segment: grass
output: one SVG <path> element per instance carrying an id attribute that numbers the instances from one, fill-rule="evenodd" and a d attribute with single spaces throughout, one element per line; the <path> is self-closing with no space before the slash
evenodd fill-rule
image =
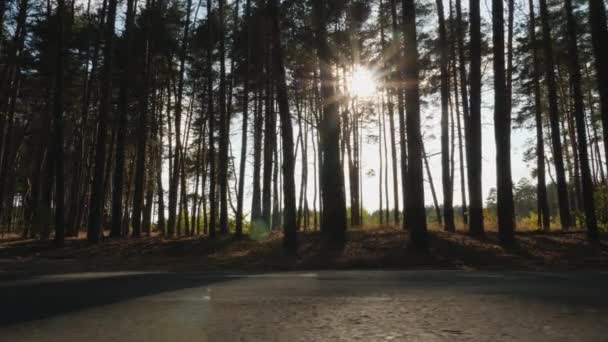
<path id="1" fill-rule="evenodd" d="M 348 231 L 348 243 L 340 250 L 329 250 L 318 232 L 300 232 L 299 237 L 300 244 L 297 258 L 284 255 L 281 248 L 281 233 L 272 233 L 264 239 L 255 241 L 247 237 L 237 241 L 229 236 L 213 239 L 195 237 L 167 239 L 160 236 L 107 240 L 92 246 L 81 237 L 67 240 L 64 248 L 55 248 L 46 241 L 8 239 L 0 243 L 0 270 L 45 273 L 86 271 L 137 270 L 194 271 L 260 271 L 334 269 L 451 269 L 478 270 L 569 270 L 592 269 L 608 270 L 608 247 L 604 236 L 602 246 L 593 246 L 586 243 L 584 232 L 523 232 L 518 234 L 516 246 L 506 249 L 498 245 L 497 234 L 490 229 L 483 240 L 473 239 L 461 231 L 452 234 L 430 227 L 430 249 L 428 253 L 420 253 L 406 249 L 408 233 L 396 227 L 386 226 L 368 226 Z"/>

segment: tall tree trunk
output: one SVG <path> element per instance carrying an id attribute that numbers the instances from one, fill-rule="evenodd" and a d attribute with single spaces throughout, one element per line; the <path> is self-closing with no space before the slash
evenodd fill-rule
<path id="1" fill-rule="evenodd" d="M 425 251 L 428 247 L 428 238 L 424 196 L 422 155 L 423 151 L 421 131 L 419 81 L 415 4 L 413 0 L 403 0 L 403 16 L 405 55 L 403 70 L 405 94 L 407 135 L 408 139 L 408 170 L 407 187 L 409 192 L 406 201 L 406 215 L 407 226 L 410 231 L 410 239 L 411 247 Z"/>
<path id="2" fill-rule="evenodd" d="M 284 63 L 283 50 L 281 44 L 279 18 L 279 9 L 278 0 L 269 0 L 269 7 L 272 23 L 272 39 L 273 47 L 274 75 L 277 91 L 277 100 L 279 107 L 279 115 L 281 124 L 281 128 L 283 159 L 282 169 L 283 175 L 283 191 L 284 203 L 283 218 L 284 222 L 283 227 L 283 246 L 286 251 L 293 254 L 297 252 L 296 200 L 296 192 L 294 178 L 295 167 L 292 124 L 289 108 L 287 88 Z"/>
<path id="3" fill-rule="evenodd" d="M 481 37 L 480 28 L 481 24 L 480 11 L 480 0 L 469 0 L 470 32 L 470 73 L 469 77 L 470 87 L 470 111 L 467 119 L 465 112 L 465 126 L 468 156 L 467 160 L 468 170 L 470 208 L 469 223 L 469 234 L 476 237 L 480 237 L 484 235 L 484 225 L 482 197 L 482 144 L 481 137 L 482 133 L 481 124 Z M 464 63 L 461 54 L 461 64 Z M 457 5 L 458 10 L 461 7 Z"/>
<path id="4" fill-rule="evenodd" d="M 321 185 L 322 191 L 322 206 L 321 231 L 327 234 L 330 243 L 339 246 L 345 242 L 346 236 L 346 209 L 344 187 L 343 171 L 339 160 L 340 148 L 339 139 L 340 125 L 337 104 L 334 100 L 335 91 L 334 86 L 334 78 L 332 73 L 330 48 L 328 47 L 325 17 L 325 8 L 326 2 L 322 0 L 313 0 L 313 23 L 315 31 L 315 38 L 317 53 L 320 65 L 321 91 L 322 114 L 320 130 L 321 138 L 320 148 L 323 156 Z"/>
<path id="5" fill-rule="evenodd" d="M 406 138 L 405 115 L 403 89 L 402 58 L 402 48 L 399 39 L 399 29 L 396 6 L 396 0 L 390 0 L 393 35 L 393 41 L 395 45 L 395 63 L 396 65 L 394 73 L 395 86 L 394 91 L 397 95 L 398 102 L 399 136 L 400 158 L 401 185 L 403 204 L 402 212 L 405 213 L 406 198 L 407 192 L 407 145 Z M 406 224 L 406 220 L 402 220 L 402 227 L 405 228 Z"/>
<path id="6" fill-rule="evenodd" d="M 140 107 L 138 111 L 138 115 L 136 133 L 137 139 L 136 148 L 135 187 L 134 191 L 132 220 L 133 234 L 138 237 L 142 227 L 145 233 L 149 233 L 149 226 L 148 213 L 150 213 L 151 207 L 148 203 L 152 196 L 152 190 L 148 189 L 146 205 L 144 209 L 143 227 L 142 224 L 141 212 L 144 201 L 144 185 L 146 182 L 146 164 L 147 134 L 147 122 L 150 85 L 153 55 L 153 45 L 151 39 L 151 17 L 150 12 L 152 11 L 151 4 L 151 0 L 147 0 L 145 9 L 144 26 L 145 45 L 144 66 L 144 82 L 140 102 Z M 149 185 L 154 183 L 148 181 Z M 157 166 L 162 168 L 162 165 Z"/>
<path id="7" fill-rule="evenodd" d="M 274 107 L 274 93 L 270 75 L 272 64 L 269 60 L 266 66 L 268 72 L 266 82 L 266 99 L 264 121 L 264 146 L 263 177 L 262 200 L 262 221 L 265 229 L 271 228 L 272 202 L 272 185 L 273 163 L 273 157 L 274 147 L 276 143 L 275 138 L 275 131 L 276 125 Z"/>
<path id="8" fill-rule="evenodd" d="M 399 185 L 398 174 L 397 147 L 395 135 L 395 128 L 396 130 L 394 115 L 394 104 L 392 101 L 392 95 L 389 104 L 389 124 L 391 147 L 391 160 L 393 183 L 394 212 L 393 212 L 395 224 L 399 224 L 400 220 L 399 215 L 400 208 L 399 203 Z"/>
<path id="9" fill-rule="evenodd" d="M 134 0 L 128 0 L 127 3 L 125 28 L 123 40 L 121 62 L 121 81 L 119 94 L 118 125 L 116 159 L 113 182 L 112 205 L 112 223 L 110 237 L 120 237 L 122 233 L 123 206 L 122 208 L 124 183 L 123 181 L 125 170 L 127 112 L 129 103 L 128 93 L 130 89 L 131 69 L 131 32 L 133 28 L 134 15 Z M 138 230 L 133 232 L 134 236 L 139 236 L 139 225 Z"/>
<path id="10" fill-rule="evenodd" d="M 382 117 L 384 110 L 384 103 L 381 99 L 381 110 L 379 114 L 378 121 L 378 145 L 379 167 L 379 174 L 378 172 L 379 178 L 378 188 L 379 206 L 379 222 L 381 226 L 384 222 L 383 201 L 383 177 L 384 173 L 383 171 L 384 167 L 382 149 Z"/>
<path id="11" fill-rule="evenodd" d="M 542 102 L 540 83 L 540 67 L 537 44 L 536 33 L 536 17 L 534 11 L 534 5 L 533 0 L 529 0 L 530 22 L 529 36 L 532 47 L 533 84 L 535 103 L 535 112 L 536 134 L 537 142 L 536 146 L 537 160 L 537 209 L 539 217 L 539 221 L 544 231 L 549 231 L 550 227 L 550 217 L 545 176 L 545 145 L 543 133 Z"/>
<path id="12" fill-rule="evenodd" d="M 587 232 L 587 236 L 590 241 L 595 243 L 599 242 L 599 234 L 595 210 L 594 189 L 589 163 L 587 140 L 586 123 L 581 85 L 581 76 L 580 67 L 578 59 L 578 45 L 577 41 L 578 37 L 576 30 L 576 22 L 573 13 L 572 0 L 565 0 L 565 4 L 567 20 L 568 42 L 568 49 L 569 55 L 568 62 L 570 77 L 570 85 L 573 92 L 574 108 L 574 114 L 576 122 L 576 129 L 578 156 L 582 180 L 582 188 L 583 200 L 582 205 L 584 209 Z"/>
<path id="13" fill-rule="evenodd" d="M 210 24 L 209 35 L 206 46 L 206 50 L 207 58 L 206 62 L 207 84 L 207 106 L 209 125 L 209 168 L 208 172 L 209 178 L 209 198 L 210 202 L 209 219 L 209 234 L 210 238 L 214 238 L 216 235 L 217 213 L 216 190 L 216 172 L 215 139 L 215 116 L 213 100 L 213 72 L 212 68 L 213 64 L 213 41 L 214 33 L 210 27 L 214 26 Z M 207 0 L 207 22 L 211 24 L 212 16 L 212 0 Z"/>
<path id="14" fill-rule="evenodd" d="M 567 187 L 565 176 L 564 165 L 562 153 L 562 146 L 560 138 L 560 129 L 559 124 L 560 118 L 557 100 L 557 90 L 554 69 L 554 54 L 552 44 L 552 37 L 546 0 L 540 0 L 540 15 L 542 27 L 542 35 L 544 59 L 545 71 L 545 78 L 547 83 L 547 87 L 549 103 L 549 115 L 551 130 L 551 137 L 553 149 L 553 153 L 557 182 L 558 202 L 559 206 L 562 229 L 567 231 L 571 226 L 571 218 Z"/>
<path id="15" fill-rule="evenodd" d="M 464 144 L 463 143 L 461 122 L 459 116 L 458 121 L 459 156 L 460 162 L 462 208 L 463 222 L 465 225 L 469 224 L 469 210 L 466 201 L 466 192 L 467 178 L 468 174 L 464 170 L 465 158 L 463 158 L 463 145 L 468 143 L 469 122 L 470 113 L 466 66 L 464 40 L 465 32 L 463 22 L 461 0 L 456 0 L 455 4 L 456 10 L 456 35 L 458 62 L 458 70 L 460 85 L 460 93 L 463 112 L 462 116 L 464 123 L 465 135 L 466 135 Z M 470 160 L 469 154 L 470 150 L 468 147 L 464 147 L 467 156 L 466 161 Z"/>
<path id="16" fill-rule="evenodd" d="M 117 0 L 108 0 L 108 11 L 105 30 L 105 43 L 103 51 L 104 55 L 104 67 L 101 78 L 101 89 L 96 143 L 95 160 L 95 166 L 91 190 L 87 236 L 88 241 L 93 243 L 98 242 L 102 234 L 102 226 L 105 191 L 104 184 L 106 149 L 106 139 L 107 119 L 111 109 L 112 87 L 112 71 L 114 43 L 114 33 L 116 14 Z"/>
<path id="17" fill-rule="evenodd" d="M 515 228 L 513 196 L 512 189 L 513 187 L 511 169 L 511 121 L 508 96 L 507 82 L 505 74 L 504 14 L 503 0 L 492 0 L 493 51 L 494 83 L 494 122 L 496 149 L 497 205 L 499 238 L 502 245 L 510 245 L 514 243 L 514 232 Z"/>
<path id="18" fill-rule="evenodd" d="M 170 180 L 169 189 L 169 215 L 168 219 L 167 232 L 169 236 L 173 236 L 176 232 L 178 217 L 182 213 L 178 212 L 178 198 L 181 173 L 180 174 L 181 166 L 182 151 L 181 138 L 181 125 L 183 105 L 182 104 L 184 88 L 185 68 L 186 57 L 188 48 L 190 24 L 190 11 L 192 4 L 192 0 L 187 0 L 186 21 L 184 24 L 184 31 L 181 44 L 179 58 L 179 64 L 177 92 L 175 104 L 175 112 L 174 116 L 175 128 L 175 143 L 173 163 L 173 169 Z"/>
<path id="19" fill-rule="evenodd" d="M 244 61 L 244 66 L 245 73 L 243 81 L 243 110 L 241 138 L 241 151 L 239 173 L 237 200 L 237 209 L 236 218 L 235 235 L 238 239 L 242 236 L 243 224 L 243 204 L 245 177 L 245 170 L 247 162 L 247 150 L 248 128 L 249 96 L 250 61 L 251 57 L 251 39 L 250 24 L 251 0 L 247 0 L 245 11 L 245 25 L 247 34 L 246 47 L 245 46 L 246 53 Z"/>
<path id="20" fill-rule="evenodd" d="M 229 114 L 226 109 L 226 87 L 225 54 L 225 39 L 224 0 L 219 0 L 219 41 L 220 45 L 219 49 L 220 57 L 219 103 L 220 117 L 219 140 L 219 166 L 218 171 L 220 191 L 220 211 L 219 230 L 220 234 L 224 234 L 228 232 L 228 161 L 229 135 L 229 127 L 230 123 Z"/>
<path id="21" fill-rule="evenodd" d="M 253 152 L 253 179 L 252 196 L 251 225 L 256 224 L 262 216 L 261 185 L 260 186 L 262 158 L 262 146 L 263 126 L 264 122 L 262 114 L 262 107 L 264 102 L 262 99 L 263 95 L 262 88 L 260 85 L 257 95 L 257 104 L 254 115 Z M 261 76 L 257 79 L 260 80 Z"/>
<path id="22" fill-rule="evenodd" d="M 439 40 L 441 80 L 440 88 L 441 98 L 441 147 L 442 171 L 443 205 L 444 229 L 449 232 L 455 232 L 453 204 L 453 189 L 450 171 L 450 147 L 449 143 L 450 139 L 449 132 L 449 104 L 450 88 L 448 62 L 448 43 L 443 4 L 443 0 L 436 0 L 439 28 L 438 26 L 439 36 Z"/>
<path id="23" fill-rule="evenodd" d="M 608 59 L 608 47 L 605 45 L 608 40 L 608 34 L 606 10 L 605 4 L 603 0 L 589 0 L 589 18 L 591 29 L 592 43 L 595 60 L 596 75 L 600 99 L 600 107 L 603 126 L 603 132 L 605 155 L 606 160 L 608 161 L 608 65 L 606 62 Z"/>
<path id="24" fill-rule="evenodd" d="M 65 230 L 64 219 L 64 177 L 63 128 L 64 93 L 64 24 L 65 4 L 63 0 L 58 0 L 57 7 L 57 26 L 56 59 L 54 99 L 54 153 L 55 175 L 55 229 L 54 244 L 61 247 L 64 243 Z"/>

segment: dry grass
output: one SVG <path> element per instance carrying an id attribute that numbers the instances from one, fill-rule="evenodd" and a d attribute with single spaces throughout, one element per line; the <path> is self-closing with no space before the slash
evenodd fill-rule
<path id="1" fill-rule="evenodd" d="M 248 239 L 235 240 L 230 237 L 223 237 L 213 240 L 205 238 L 190 238 L 168 239 L 158 236 L 135 239 L 108 240 L 92 246 L 81 238 L 68 240 L 63 248 L 55 248 L 48 242 L 29 240 L 13 240 L 0 243 L 0 266 L 8 270 L 40 272 L 55 272 L 111 270 L 217 271 L 232 270 L 255 271 L 324 269 L 353 269 L 372 268 L 411 269 L 424 268 L 486 270 L 557 270 L 608 269 L 608 249 L 605 238 L 601 246 L 588 245 L 583 232 L 553 233 L 526 232 L 518 234 L 516 246 L 506 249 L 499 245 L 495 232 L 489 231 L 484 240 L 472 239 L 462 232 L 450 234 L 431 227 L 430 236 L 430 251 L 426 254 L 407 249 L 407 233 L 395 227 L 365 227 L 349 231 L 347 244 L 342 249 L 329 249 L 318 232 L 300 232 L 300 246 L 297 257 L 290 257 L 283 254 L 281 247 L 281 233 L 274 233 L 259 242 Z"/>

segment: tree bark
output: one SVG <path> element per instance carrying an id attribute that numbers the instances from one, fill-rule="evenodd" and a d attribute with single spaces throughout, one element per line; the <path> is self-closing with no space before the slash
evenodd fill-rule
<path id="1" fill-rule="evenodd" d="M 408 138 L 408 170 L 407 187 L 410 195 L 406 198 L 406 216 L 407 226 L 410 231 L 410 241 L 411 247 L 421 250 L 428 250 L 428 238 L 424 197 L 422 154 L 423 149 L 421 132 L 418 59 L 415 5 L 414 0 L 403 0 L 403 16 L 405 55 L 403 70 L 405 94 L 407 134 Z"/>
<path id="2" fill-rule="evenodd" d="M 334 99 L 335 92 L 334 85 L 334 78 L 331 67 L 332 61 L 326 30 L 325 13 L 326 0 L 313 0 L 313 24 L 315 31 L 315 39 L 317 54 L 320 65 L 321 91 L 322 114 L 320 130 L 321 140 L 320 138 L 323 161 L 321 166 L 322 170 L 321 186 L 322 190 L 322 204 L 321 231 L 326 234 L 330 243 L 335 246 L 342 246 L 346 239 L 346 210 L 343 173 L 339 158 L 340 152 L 339 136 L 340 128 L 339 115 L 337 105 Z"/>
<path id="3" fill-rule="evenodd" d="M 565 0 L 565 4 L 567 20 L 569 62 L 570 84 L 573 93 L 574 107 L 574 115 L 576 122 L 576 130 L 578 157 L 582 179 L 582 205 L 584 209 L 587 234 L 587 238 L 594 243 L 599 243 L 599 234 L 595 210 L 594 189 L 589 163 L 587 140 L 586 123 L 581 85 L 581 75 L 578 57 L 578 45 L 577 41 L 578 37 L 576 30 L 576 22 L 573 13 L 572 4 L 572 0 Z"/>
<path id="4" fill-rule="evenodd" d="M 219 160 L 218 170 L 220 199 L 220 208 L 219 233 L 224 234 L 228 233 L 228 163 L 229 133 L 230 118 L 226 108 L 226 81 L 225 58 L 225 43 L 224 0 L 219 0 L 219 38 L 220 45 L 219 49 L 220 57 L 219 102 L 220 119 L 219 136 Z"/>
<path id="5" fill-rule="evenodd" d="M 550 215 L 548 203 L 545 175 L 545 145 L 543 133 L 542 102 L 540 83 L 540 67 L 536 36 L 536 17 L 535 17 L 533 0 L 529 0 L 530 22 L 529 36 L 532 47 L 533 85 L 534 90 L 535 110 L 536 136 L 537 140 L 536 148 L 537 158 L 537 209 L 539 218 L 539 222 L 545 232 L 550 230 Z"/>
<path id="6" fill-rule="evenodd" d="M 247 0 L 245 10 L 245 25 L 247 33 L 246 48 L 245 46 L 246 53 L 244 61 L 244 66 L 245 74 L 243 78 L 243 110 L 241 138 L 241 151 L 239 173 L 239 178 L 237 198 L 237 207 L 235 231 L 235 236 L 239 239 L 242 235 L 243 225 L 243 204 L 245 177 L 245 171 L 247 159 L 248 120 L 249 104 L 249 83 L 250 73 L 251 45 L 251 32 L 249 31 L 250 25 L 251 0 Z"/>
<path id="7" fill-rule="evenodd" d="M 571 218 L 567 187 L 565 176 L 564 165 L 562 153 L 562 146 L 560 138 L 560 129 L 559 125 L 560 117 L 557 100 L 557 92 L 554 69 L 554 54 L 552 44 L 552 37 L 546 0 L 540 0 L 540 13 L 542 28 L 542 35 L 544 59 L 545 71 L 545 78 L 547 83 L 547 87 L 549 103 L 549 115 L 551 130 L 551 137 L 553 149 L 553 153 L 557 182 L 558 202 L 559 206 L 562 229 L 567 231 L 571 226 Z"/>
<path id="8" fill-rule="evenodd" d="M 104 57 L 104 68 L 101 79 L 101 89 L 96 143 L 95 160 L 95 166 L 91 190 L 87 236 L 88 241 L 94 243 L 98 242 L 102 234 L 102 226 L 105 191 L 104 182 L 106 155 L 106 138 L 107 120 L 111 108 L 112 86 L 112 72 L 114 41 L 114 35 L 117 1 L 115 0 L 108 0 L 108 11 L 105 30 L 105 43 L 103 51 Z"/>
<path id="9" fill-rule="evenodd" d="M 54 115 L 54 154 L 55 176 L 55 227 L 54 244 L 57 246 L 64 246 L 65 229 L 64 196 L 64 157 L 63 144 L 64 140 L 63 133 L 64 91 L 64 24 L 65 4 L 63 0 L 58 0 L 57 7 L 57 43 L 56 67 L 55 74 L 54 105 L 53 109 Z"/>
<path id="10" fill-rule="evenodd" d="M 125 166 L 127 117 L 128 107 L 128 92 L 130 89 L 131 71 L 131 32 L 133 28 L 134 14 L 134 0 L 128 0 L 126 12 L 125 30 L 123 38 L 122 54 L 121 59 L 121 81 L 119 93 L 118 124 L 116 155 L 116 160 L 113 179 L 112 208 L 112 221 L 110 237 L 116 238 L 122 236 L 123 206 L 123 197 Z M 134 236 L 139 236 L 139 225 L 137 231 L 132 232 Z M 128 232 L 128 227 L 125 227 Z"/>
<path id="11" fill-rule="evenodd" d="M 278 0 L 269 0 L 269 7 L 272 23 L 273 58 L 274 64 L 274 77 L 277 89 L 277 100 L 279 107 L 279 115 L 281 124 L 281 128 L 283 159 L 282 169 L 283 175 L 283 193 L 284 199 L 283 222 L 283 247 L 289 253 L 295 254 L 297 250 L 296 202 L 296 192 L 294 179 L 295 165 L 293 146 L 293 135 L 291 118 L 289 108 L 284 62 L 283 51 L 281 44 L 279 20 L 279 9 Z"/>
<path id="12" fill-rule="evenodd" d="M 499 239 L 502 245 L 510 245 L 514 243 L 514 232 L 515 228 L 513 196 L 512 190 L 513 186 L 511 170 L 511 127 L 510 106 L 505 69 L 504 14 L 503 0 L 492 0 L 492 12 L 494 71 L 494 122 L 496 149 L 497 208 Z"/>
<path id="13" fill-rule="evenodd" d="M 469 234 L 475 237 L 480 237 L 484 236 L 484 225 L 482 197 L 482 148 L 481 109 L 481 37 L 480 28 L 481 24 L 480 13 L 480 0 L 469 0 L 470 32 L 470 72 L 469 76 L 470 90 L 470 104 L 468 120 L 465 113 L 465 126 L 468 156 L 468 163 L 469 197 L 470 201 Z"/>
<path id="14" fill-rule="evenodd" d="M 596 74 L 600 100 L 600 106 L 603 129 L 603 136 L 606 162 L 608 162 L 608 66 L 606 62 L 608 59 L 608 47 L 605 45 L 608 40 L 608 34 L 606 10 L 605 4 L 603 0 L 589 0 L 589 18 L 591 29 L 592 43 L 595 61 Z"/>
<path id="15" fill-rule="evenodd" d="M 215 132 L 215 116 L 213 98 L 213 74 L 212 70 L 213 60 L 213 47 L 212 43 L 214 34 L 211 29 L 212 11 L 212 0 L 207 0 L 207 9 L 208 13 L 207 20 L 209 28 L 206 50 L 207 58 L 206 62 L 207 84 L 207 106 L 209 125 L 209 167 L 208 171 L 209 179 L 209 199 L 210 203 L 209 226 L 209 237 L 213 239 L 216 235 L 217 214 L 216 187 Z"/>
<path id="16" fill-rule="evenodd" d="M 450 139 L 449 130 L 449 104 L 450 88 L 448 64 L 448 42 L 446 30 L 443 4 L 443 0 L 436 0 L 438 16 L 439 45 L 440 55 L 440 67 L 441 119 L 441 146 L 443 201 L 443 205 L 444 229 L 449 232 L 455 232 L 453 204 L 453 189 L 450 170 L 450 147 L 449 143 Z"/>

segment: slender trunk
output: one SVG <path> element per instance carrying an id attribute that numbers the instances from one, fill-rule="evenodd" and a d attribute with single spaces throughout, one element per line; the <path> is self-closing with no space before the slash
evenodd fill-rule
<path id="1" fill-rule="evenodd" d="M 281 129 L 283 160 L 282 168 L 283 176 L 283 189 L 284 203 L 283 218 L 284 222 L 283 229 L 283 246 L 286 251 L 295 254 L 297 250 L 296 202 L 295 192 L 296 193 L 294 178 L 295 167 L 292 124 L 289 109 L 288 97 L 283 54 L 283 49 L 281 45 L 279 18 L 279 9 L 278 0 L 269 0 L 269 6 L 272 22 L 272 37 L 273 47 L 274 75 L 277 91 L 277 100 L 279 107 L 279 114 L 281 125 Z"/>
<path id="2" fill-rule="evenodd" d="M 219 0 L 219 41 L 220 45 L 219 49 L 220 57 L 219 102 L 220 123 L 219 132 L 219 144 L 218 173 L 219 181 L 220 203 L 219 234 L 226 234 L 228 231 L 228 160 L 229 136 L 229 114 L 226 108 L 226 81 L 225 58 L 225 39 L 224 4 L 225 0 Z"/>
<path id="3" fill-rule="evenodd" d="M 53 109 L 54 115 L 54 154 L 55 176 L 55 229 L 54 244 L 61 247 L 64 243 L 65 229 L 64 221 L 65 217 L 64 208 L 64 157 L 63 144 L 64 140 L 63 133 L 64 90 L 64 24 L 65 4 L 63 0 L 58 0 L 57 7 L 57 40 L 56 45 L 57 50 L 56 59 L 54 99 L 54 105 Z"/>
<path id="4" fill-rule="evenodd" d="M 576 25 L 572 7 L 572 0 L 565 0 L 566 13 L 567 19 L 568 42 L 570 83 L 573 92 L 574 108 L 574 114 L 576 122 L 576 131 L 579 163 L 582 179 L 582 186 L 583 200 L 582 205 L 584 208 L 587 236 L 590 241 L 595 243 L 599 243 L 599 234 L 595 210 L 594 189 L 592 178 L 589 166 L 589 161 L 587 141 L 586 123 L 581 85 L 581 76 L 580 67 L 578 59 L 578 49 Z"/>
<path id="5" fill-rule="evenodd" d="M 384 168 L 382 148 L 382 117 L 384 110 L 384 103 L 381 99 L 381 110 L 379 114 L 378 121 L 378 140 L 379 172 L 379 180 L 378 187 L 379 193 L 378 191 L 379 199 L 379 222 L 381 226 L 384 222 L 383 201 L 383 174 L 384 176 L 383 170 Z"/>
<path id="6" fill-rule="evenodd" d="M 264 145 L 263 178 L 262 201 L 262 220 L 264 228 L 267 229 L 271 228 L 272 202 L 272 185 L 273 163 L 273 157 L 274 147 L 276 143 L 275 138 L 276 119 L 274 109 L 274 93 L 269 74 L 267 74 L 266 87 L 266 99 L 264 121 Z M 267 65 L 267 70 L 269 71 L 272 65 L 268 60 Z"/>
<path id="7" fill-rule="evenodd" d="M 502 245 L 509 245 L 514 243 L 514 237 L 515 223 L 514 219 L 513 188 L 511 169 L 511 125 L 509 91 L 505 71 L 504 13 L 503 0 L 492 0 L 493 43 L 494 89 L 494 122 L 496 147 L 497 189 L 497 206 L 499 238 Z"/>
<path id="8" fill-rule="evenodd" d="M 102 73 L 99 112 L 97 130 L 95 158 L 95 167 L 91 189 L 87 238 L 89 242 L 98 242 L 102 233 L 102 226 L 104 201 L 105 193 L 104 184 L 106 149 L 106 137 L 107 121 L 111 108 L 112 86 L 112 71 L 114 43 L 113 45 L 116 14 L 117 0 L 108 0 L 108 11 L 105 30 L 104 61 L 104 69 Z"/>
<path id="9" fill-rule="evenodd" d="M 553 149 L 553 153 L 557 183 L 558 200 L 562 230 L 568 230 L 571 226 L 571 218 L 567 187 L 565 176 L 564 165 L 562 153 L 562 146 L 560 138 L 560 126 L 559 128 L 560 117 L 557 100 L 557 92 L 554 69 L 554 54 L 552 44 L 552 37 L 546 0 L 540 0 L 540 13 L 542 28 L 542 36 L 545 71 L 545 78 L 547 83 L 547 87 L 549 103 L 549 115 L 551 130 L 551 137 Z"/>
<path id="10" fill-rule="evenodd" d="M 246 52 L 244 63 L 245 74 L 243 81 L 243 106 L 241 151 L 239 173 L 239 178 L 237 198 L 237 208 L 235 234 L 237 238 L 242 237 L 243 223 L 243 204 L 245 177 L 245 171 L 247 159 L 248 120 L 249 102 L 249 85 L 250 69 L 251 49 L 251 32 L 247 29 Z M 249 28 L 250 22 L 251 1 L 247 0 L 245 11 L 245 27 Z"/>
<path id="11" fill-rule="evenodd" d="M 179 62 L 178 81 L 175 105 L 174 123 L 175 127 L 175 142 L 173 162 L 169 188 L 169 215 L 168 219 L 167 232 L 169 236 L 173 236 L 176 232 L 178 217 L 181 213 L 178 212 L 178 202 L 179 186 L 181 175 L 181 155 L 182 151 L 181 140 L 181 128 L 182 112 L 183 108 L 182 104 L 184 88 L 185 68 L 186 57 L 188 48 L 190 24 L 190 11 L 192 4 L 192 0 L 187 0 L 186 20 L 180 49 Z"/>
<path id="12" fill-rule="evenodd" d="M 537 142 L 536 146 L 537 160 L 537 209 L 540 222 L 544 231 L 549 231 L 550 227 L 550 215 L 548 203 L 545 175 L 545 145 L 543 133 L 542 102 L 540 84 L 540 68 L 536 36 L 536 19 L 534 11 L 534 5 L 533 0 L 529 0 L 530 22 L 530 41 L 532 45 L 533 86 L 534 90 L 536 134 Z"/>
<path id="13" fill-rule="evenodd" d="M 151 72 L 153 56 L 153 48 L 151 38 L 151 0 L 147 0 L 145 9 L 144 26 L 145 45 L 144 66 L 144 83 L 141 95 L 140 106 L 138 114 L 136 133 L 137 138 L 136 149 L 135 190 L 134 190 L 132 219 L 133 233 L 135 236 L 139 236 L 140 231 L 144 229 L 144 233 L 149 233 L 149 219 L 147 219 L 151 209 L 151 205 L 148 200 L 152 198 L 152 190 L 148 189 L 146 205 L 144 208 L 143 228 L 142 223 L 141 212 L 144 201 L 144 185 L 146 182 L 146 174 L 145 170 L 146 166 L 147 132 L 147 121 L 149 96 L 149 85 L 151 81 Z M 127 22 L 132 24 L 132 21 L 127 20 Z M 148 184 L 153 184 L 149 180 Z M 162 168 L 162 165 L 157 166 Z"/>
<path id="14" fill-rule="evenodd" d="M 391 159 L 393 184 L 394 212 L 393 211 L 395 225 L 400 223 L 399 215 L 400 208 L 399 205 L 399 187 L 397 159 L 397 148 L 395 134 L 394 104 L 391 99 L 389 102 L 389 124 L 391 147 Z"/>
<path id="15" fill-rule="evenodd" d="M 262 90 L 260 89 L 257 93 L 257 106 L 255 107 L 254 120 L 254 133 L 253 140 L 254 138 L 253 149 L 253 178 L 252 201 L 251 221 L 254 225 L 262 216 L 261 187 L 260 183 L 261 175 L 262 153 L 262 148 L 263 124 L 264 122 L 262 114 L 262 108 L 264 101 L 262 101 Z"/>
<path id="16" fill-rule="evenodd" d="M 382 119 L 383 144 L 384 152 L 384 159 L 385 163 L 384 172 L 384 189 L 386 208 L 386 213 L 385 220 L 387 224 L 389 224 L 390 218 L 389 190 L 388 187 L 389 182 L 388 181 L 388 169 L 389 171 L 388 162 L 388 151 L 386 131 L 386 114 L 387 113 L 383 112 Z"/>
<path id="17" fill-rule="evenodd" d="M 402 212 L 405 213 L 406 198 L 407 190 L 407 149 L 405 119 L 405 115 L 403 89 L 402 58 L 402 48 L 399 42 L 399 30 L 396 6 L 396 0 L 390 0 L 393 35 L 393 39 L 395 46 L 395 61 L 396 67 L 394 73 L 395 86 L 394 91 L 397 94 L 398 104 L 399 136 L 400 158 L 401 185 L 403 204 Z M 406 220 L 402 220 L 402 227 L 405 228 L 406 224 Z"/>
<path id="18" fill-rule="evenodd" d="M 215 32 L 210 29 L 208 33 L 209 35 L 206 46 L 206 50 L 207 58 L 206 62 L 207 84 L 207 106 L 209 125 L 209 167 L 208 171 L 209 179 L 209 201 L 210 199 L 209 234 L 210 238 L 215 238 L 216 234 L 217 214 L 216 189 L 216 178 L 215 133 L 215 121 L 216 121 L 213 104 L 213 74 L 212 70 L 213 62 L 213 45 L 212 43 Z M 212 10 L 212 0 L 207 0 L 207 10 L 208 12 L 207 21 L 210 22 L 212 18 L 211 14 Z"/>
<path id="19" fill-rule="evenodd" d="M 436 1 L 438 15 L 439 31 L 440 68 L 441 76 L 440 74 L 441 112 L 441 149 L 442 171 L 443 203 L 443 207 L 444 229 L 449 232 L 455 232 L 453 204 L 453 189 L 450 171 L 450 148 L 449 143 L 450 139 L 449 130 L 449 104 L 450 88 L 448 62 L 448 50 L 449 46 L 448 43 L 443 4 L 443 0 Z"/>

